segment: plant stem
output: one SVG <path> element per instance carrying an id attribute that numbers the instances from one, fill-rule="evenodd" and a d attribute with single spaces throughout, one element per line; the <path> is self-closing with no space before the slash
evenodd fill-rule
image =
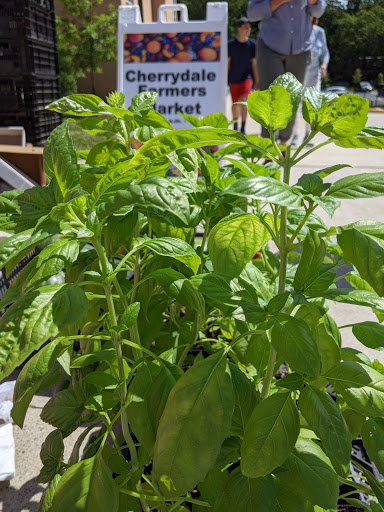
<path id="1" fill-rule="evenodd" d="M 122 348 L 117 332 L 112 332 L 112 341 L 115 349 L 119 373 L 119 377 L 121 382 L 120 393 L 120 399 L 122 407 L 121 420 L 123 436 L 129 450 L 132 463 L 132 468 L 133 472 L 139 469 L 140 467 L 136 448 L 133 442 L 129 428 L 125 405 L 126 404 L 127 390 L 123 359 Z M 108 271 L 107 258 L 102 246 L 98 240 L 94 240 L 93 243 L 99 259 L 104 277 L 104 287 L 111 327 L 117 327 L 117 319 L 111 288 L 111 284 L 108 278 Z M 140 501 L 145 512 L 150 512 L 150 509 L 147 504 L 146 501 L 141 499 Z M 137 484 L 137 489 L 140 494 L 141 491 L 141 484 L 140 480 Z"/>
<path id="2" fill-rule="evenodd" d="M 287 253 L 286 249 L 287 239 L 287 207 L 282 205 L 280 216 L 280 242 L 279 246 L 280 258 L 279 279 L 278 294 L 284 293 L 285 288 L 287 261 Z M 276 352 L 271 343 L 267 369 L 263 384 L 261 395 L 262 400 L 268 396 L 273 376 L 274 368 L 276 360 Z M 290 148 L 288 145 L 286 156 L 283 161 L 284 169 L 283 182 L 289 185 L 291 163 L 290 158 Z"/>
<path id="3" fill-rule="evenodd" d="M 289 252 L 292 248 L 293 243 L 296 237 L 304 225 L 315 208 L 313 206 L 309 206 L 306 210 L 305 216 L 303 218 L 296 229 L 287 243 L 286 250 L 286 252 Z"/>
<path id="4" fill-rule="evenodd" d="M 209 228 L 210 220 L 207 218 L 205 221 L 204 232 L 201 247 L 201 258 L 200 273 L 204 272 L 203 271 L 204 265 L 204 253 L 206 240 L 208 236 L 209 232 Z M 210 197 L 207 212 L 209 215 L 214 196 L 214 192 Z"/>
<path id="5" fill-rule="evenodd" d="M 140 252 L 139 250 L 135 252 L 134 275 L 133 290 L 130 297 L 130 303 L 133 303 L 136 295 L 137 287 L 140 277 Z M 140 340 L 140 336 L 137 324 L 137 320 L 130 329 L 131 340 L 135 343 L 140 346 L 141 344 Z M 144 356 L 141 350 L 133 349 L 134 358 L 136 362 Z M 135 228 L 135 238 L 137 239 L 139 236 L 139 225 L 137 221 Z"/>
<path id="6" fill-rule="evenodd" d="M 193 342 L 187 345 L 181 355 L 177 364 L 181 368 L 183 364 L 186 357 L 188 353 L 194 345 L 199 332 L 200 326 L 200 318 L 198 313 L 196 311 L 195 315 L 194 324 L 194 335 Z"/>
<path id="7" fill-rule="evenodd" d="M 327 145 L 334 142 L 332 141 L 334 140 L 328 140 L 324 142 L 317 145 L 312 148 L 303 155 L 297 159 L 295 161 L 294 159 L 293 165 L 295 165 L 306 157 L 310 154 L 322 147 Z"/>

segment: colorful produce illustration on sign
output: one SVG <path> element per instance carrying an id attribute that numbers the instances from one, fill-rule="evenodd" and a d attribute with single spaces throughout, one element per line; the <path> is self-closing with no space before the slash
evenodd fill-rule
<path id="1" fill-rule="evenodd" d="M 214 62 L 220 60 L 220 53 L 221 37 L 220 32 L 188 32 L 178 33 L 173 33 L 124 34 L 124 63 L 165 62 L 171 63 L 192 62 Z"/>

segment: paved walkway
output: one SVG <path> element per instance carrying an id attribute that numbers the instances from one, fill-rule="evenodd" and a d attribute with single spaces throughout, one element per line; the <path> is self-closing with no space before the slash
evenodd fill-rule
<path id="1" fill-rule="evenodd" d="M 16 475 L 8 488 L 0 488 L 0 512 L 36 512 L 44 486 L 34 483 L 40 469 L 39 453 L 41 444 L 52 428 L 40 420 L 40 412 L 49 397 L 44 396 L 37 396 L 33 400 L 27 414 L 24 428 L 22 432 L 18 427 L 14 426 L 14 434 L 16 446 Z M 292 171 L 292 182 L 296 182 L 300 175 L 307 173 L 339 163 L 346 163 L 353 165 L 353 169 L 342 170 L 329 177 L 329 181 L 336 180 L 347 173 L 374 172 L 384 169 L 384 151 L 370 150 L 347 150 L 332 146 L 328 146 L 311 155 Z M 341 208 L 336 212 L 333 219 L 329 219 L 326 214 L 319 211 L 320 215 L 328 226 L 344 225 L 362 219 L 372 219 L 380 221 L 384 221 L 383 197 L 370 200 L 343 200 Z M 330 312 L 339 325 L 372 319 L 376 319 L 369 308 L 338 304 L 330 304 Z M 343 346 L 350 346 L 363 351 L 373 359 L 377 359 L 384 363 L 384 353 L 367 349 L 355 340 L 349 329 L 344 329 L 342 333 L 343 339 Z M 370 113 L 368 125 L 373 126 L 384 126 L 384 114 L 376 113 Z M 259 133 L 260 127 L 250 119 L 247 124 L 247 133 Z M 69 453 L 78 434 L 74 433 L 71 437 L 66 440 L 66 458 Z M 300 134 L 304 132 L 304 123 L 299 123 Z M 228 100 L 228 116 L 230 111 L 230 104 Z M 321 135 L 314 141 L 321 140 Z"/>

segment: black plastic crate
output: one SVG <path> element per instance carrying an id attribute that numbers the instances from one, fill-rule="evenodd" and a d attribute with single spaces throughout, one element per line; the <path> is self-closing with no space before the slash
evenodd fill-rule
<path id="1" fill-rule="evenodd" d="M 55 112 L 44 110 L 33 111 L 8 113 L 0 113 L 0 126 L 23 126 L 25 129 L 27 142 L 31 143 L 35 146 L 42 146 L 54 128 L 56 128 L 62 121 L 61 115 Z"/>
<path id="2" fill-rule="evenodd" d="M 39 42 L 29 39 L 10 39 L 0 38 L 0 58 L 1 62 L 0 71 L 0 77 L 19 77 L 25 75 L 55 77 L 58 73 L 58 58 L 56 45 Z"/>
<path id="3" fill-rule="evenodd" d="M 41 6 L 42 5 L 32 2 L 26 2 L 20 5 L 15 4 L 6 0 L 0 1 L 0 34 L 4 37 L 16 39 L 31 38 L 41 42 L 56 44 L 56 38 L 55 13 L 49 1 L 47 9 Z"/>
<path id="4" fill-rule="evenodd" d="M 28 79 L 24 78 L 6 78 L 0 76 L 0 97 L 1 111 L 9 113 L 14 112 L 18 112 L 22 113 L 28 110 L 39 110 L 43 109 L 50 103 L 60 98 L 60 82 L 57 76 L 52 78 L 34 77 Z"/>

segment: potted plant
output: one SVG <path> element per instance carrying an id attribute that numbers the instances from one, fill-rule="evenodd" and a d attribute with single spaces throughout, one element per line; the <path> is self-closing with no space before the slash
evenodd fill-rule
<path id="1" fill-rule="evenodd" d="M 327 139 L 313 148 L 281 148 L 274 135 L 294 117 L 303 89 L 291 74 L 280 76 L 266 91 L 252 93 L 248 100 L 249 115 L 270 131 L 270 140 L 229 130 L 226 118 L 220 113 L 200 119 L 185 116 L 194 128 L 175 131 L 154 109 L 155 93 L 141 93 L 125 109 L 123 95 L 113 92 L 105 102 L 93 95 L 73 95 L 54 102 L 49 108 L 71 117 L 52 132 L 44 148 L 44 166 L 49 184 L 43 188 L 1 194 L 1 229 L 13 234 L 0 245 L 0 261 L 8 272 L 38 244 L 57 235 L 23 270 L 1 300 L 1 308 L 9 307 L 0 320 L 0 365 L 2 378 L 36 352 L 23 368 L 16 384 L 12 417 L 21 428 L 33 394 L 56 383 L 57 389 L 42 411 L 41 418 L 55 428 L 42 444 L 40 482 L 50 483 L 40 503 L 39 512 L 87 511 L 92 512 L 155 511 L 274 512 L 336 510 L 341 483 L 354 488 L 343 497 L 358 507 L 377 512 L 384 510 L 384 485 L 360 466 L 362 482 L 350 479 L 351 439 L 361 432 L 368 454 L 383 473 L 382 447 L 384 443 L 384 368 L 342 347 L 339 327 L 327 312 L 327 300 L 373 308 L 379 321 L 353 324 L 353 333 L 363 344 L 376 349 L 384 346 L 383 223 L 367 221 L 327 229 L 315 212 L 322 207 L 331 217 L 342 198 L 368 198 L 384 194 L 384 173 L 345 175 L 331 185 L 326 178 L 348 166 L 340 164 L 302 176 L 297 183 L 290 183 L 291 168 L 320 147 L 331 144 L 346 148 L 384 148 L 384 129 L 365 127 L 369 103 L 359 96 L 323 94 L 311 88 L 304 92 L 303 114 L 312 129 L 309 139 L 322 132 Z M 107 141 L 95 145 L 80 164 L 68 128 L 73 121 L 87 133 L 106 135 Z M 63 460 L 63 439 L 84 424 L 69 460 Z M 347 262 L 355 268 L 345 276 L 354 287 L 343 289 L 335 287 L 337 269 Z M 46 279 L 65 270 L 65 283 L 44 286 Z M 181 178 L 164 178 L 170 163 L 180 170 Z M 352 497 L 357 491 L 370 496 L 370 506 Z M 212 156 L 196 148 L 225 145 Z M 198 225 L 205 229 L 201 242 L 194 236 Z M 284 378 L 276 379 L 276 371 L 285 362 Z M 271 240 L 279 247 L 277 255 L 267 248 Z M 133 151 L 133 137 L 144 145 Z M 328 382 L 338 395 L 333 401 Z"/>

